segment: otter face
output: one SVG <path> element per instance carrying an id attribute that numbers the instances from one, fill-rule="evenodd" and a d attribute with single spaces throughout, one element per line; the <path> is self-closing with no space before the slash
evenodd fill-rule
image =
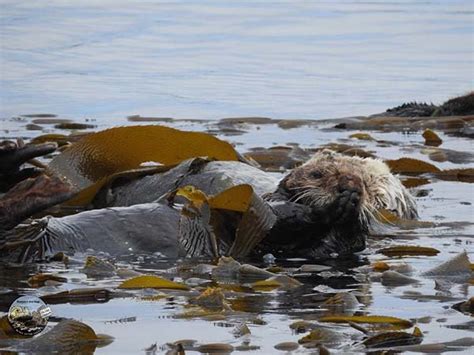
<path id="1" fill-rule="evenodd" d="M 345 160 L 341 160 L 341 156 L 327 150 L 316 154 L 311 160 L 310 160 L 303 165 L 293 170 L 282 182 L 287 193 L 290 201 L 304 204 L 319 209 L 326 210 L 332 214 L 332 220 L 343 222 L 359 217 L 365 194 L 365 187 L 361 176 L 360 167 Z"/>
<path id="2" fill-rule="evenodd" d="M 331 215 L 331 221 L 343 223 L 353 221 L 367 227 L 377 220 L 376 215 L 380 209 L 388 209 L 400 217 L 407 218 L 416 218 L 416 207 L 413 198 L 396 177 L 391 174 L 387 165 L 380 160 L 347 156 L 328 150 L 324 150 L 317 153 L 307 162 L 301 166 L 296 168 L 281 182 L 280 187 L 284 190 L 290 201 L 297 202 L 326 211 Z"/>

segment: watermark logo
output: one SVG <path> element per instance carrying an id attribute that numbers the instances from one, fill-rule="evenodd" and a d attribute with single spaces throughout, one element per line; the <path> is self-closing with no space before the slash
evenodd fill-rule
<path id="1" fill-rule="evenodd" d="M 35 296 L 22 296 L 15 300 L 9 308 L 8 317 L 9 322 L 13 329 L 20 334 L 30 336 L 36 335 L 37 334 L 44 330 L 48 322 L 48 319 L 52 313 L 50 308 L 39 298 Z"/>

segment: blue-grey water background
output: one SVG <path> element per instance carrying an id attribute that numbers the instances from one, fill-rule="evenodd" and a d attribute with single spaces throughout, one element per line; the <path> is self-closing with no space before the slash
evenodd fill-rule
<path id="1" fill-rule="evenodd" d="M 441 102 L 472 89 L 474 80 L 473 57 L 474 2 L 468 0 L 448 1 L 322 1 L 126 1 L 122 0 L 48 1 L 2 1 L 0 11 L 0 117 L 37 113 L 52 113 L 78 119 L 91 117 L 113 123 L 127 115 L 135 114 L 184 118 L 214 118 L 255 115 L 279 118 L 328 118 L 372 114 L 409 100 Z"/>

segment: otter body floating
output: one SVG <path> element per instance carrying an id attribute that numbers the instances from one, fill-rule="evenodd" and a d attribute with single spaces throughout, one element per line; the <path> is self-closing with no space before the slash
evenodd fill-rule
<path id="1" fill-rule="evenodd" d="M 167 172 L 143 177 L 130 182 L 108 184 L 98 196 L 96 203 L 111 207 L 92 210 L 60 218 L 45 218 L 27 226 L 20 226 L 7 232 L 1 239 L 0 250 L 17 250 L 16 257 L 23 261 L 41 258 L 58 251 L 85 250 L 90 248 L 107 251 L 113 254 L 122 254 L 139 251 L 158 252 L 170 257 L 175 257 L 184 251 L 193 256 L 215 256 L 216 250 L 211 252 L 205 247 L 208 236 L 202 236 L 206 229 L 216 235 L 220 243 L 219 254 L 242 257 L 262 254 L 270 252 L 277 256 L 291 257 L 324 258 L 334 254 L 347 255 L 364 249 L 366 238 L 379 209 L 387 209 L 404 218 L 416 218 L 416 209 L 413 199 L 397 178 L 392 175 L 385 164 L 377 160 L 348 157 L 329 151 L 322 151 L 305 164 L 293 170 L 278 185 L 278 180 L 256 168 L 240 162 L 216 162 L 200 161 L 198 169 L 194 159 L 185 161 Z M 207 196 L 215 196 L 243 183 L 247 183 L 266 209 L 264 214 L 254 201 L 247 209 L 255 215 L 244 224 L 245 213 L 226 209 L 225 205 L 219 207 L 207 206 L 207 210 L 190 205 L 191 201 L 181 200 L 172 195 L 176 190 L 191 185 Z M 256 238 L 254 242 L 244 239 L 244 245 L 232 245 L 237 240 L 239 230 L 247 230 L 242 234 Z M 250 228 L 257 224 L 260 214 L 264 215 L 260 228 L 252 233 Z M 237 248 L 245 251 L 239 254 L 232 254 Z M 194 227 L 190 228 L 190 220 L 195 222 Z M 171 200 L 185 204 L 171 204 Z M 18 246 L 21 240 L 22 248 L 12 248 Z"/>
<path id="2" fill-rule="evenodd" d="M 379 210 L 387 210 L 402 218 L 415 218 L 417 214 L 414 199 L 383 162 L 369 158 L 349 157 L 324 149 L 303 165 L 294 169 L 280 181 L 277 177 L 241 161 L 236 152 L 230 161 L 211 161 L 205 158 L 191 158 L 174 165 L 144 171 L 136 168 L 139 159 L 127 161 L 126 168 L 135 169 L 129 172 L 120 172 L 120 166 L 113 168 L 112 175 L 102 174 L 82 187 L 87 190 L 92 187 L 95 193 L 82 196 L 96 209 L 61 218 L 49 217 L 2 232 L 0 236 L 0 255 L 25 261 L 44 258 L 55 252 L 94 249 L 119 254 L 141 251 L 158 252 L 171 257 L 179 255 L 212 257 L 224 255 L 243 257 L 268 253 L 283 257 L 325 258 L 336 255 L 347 255 L 364 249 L 366 238 L 374 224 L 378 223 Z M 60 155 L 51 169 L 58 169 L 58 161 L 67 164 L 67 158 Z M 82 179 L 82 173 L 77 180 L 74 175 L 65 178 L 75 187 L 74 181 Z M 93 148 L 82 143 L 89 155 L 95 156 Z M 85 168 L 81 161 L 71 160 L 79 168 Z M 62 154 L 72 154 L 78 149 L 73 147 Z M 221 143 L 211 141 L 219 147 Z"/>

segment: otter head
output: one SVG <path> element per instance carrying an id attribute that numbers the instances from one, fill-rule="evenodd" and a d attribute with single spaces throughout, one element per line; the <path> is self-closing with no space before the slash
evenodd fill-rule
<path id="1" fill-rule="evenodd" d="M 362 224 L 366 226 L 377 221 L 376 214 L 383 209 L 388 210 L 402 218 L 417 218 L 416 205 L 413 198 L 397 177 L 391 174 L 389 167 L 382 161 L 377 159 L 348 156 L 326 149 L 317 153 L 306 163 L 296 168 L 280 182 L 280 191 L 284 191 L 287 198 L 291 201 L 300 203 L 324 210 L 334 209 L 334 216 L 339 218 L 340 223 L 356 219 Z"/>

